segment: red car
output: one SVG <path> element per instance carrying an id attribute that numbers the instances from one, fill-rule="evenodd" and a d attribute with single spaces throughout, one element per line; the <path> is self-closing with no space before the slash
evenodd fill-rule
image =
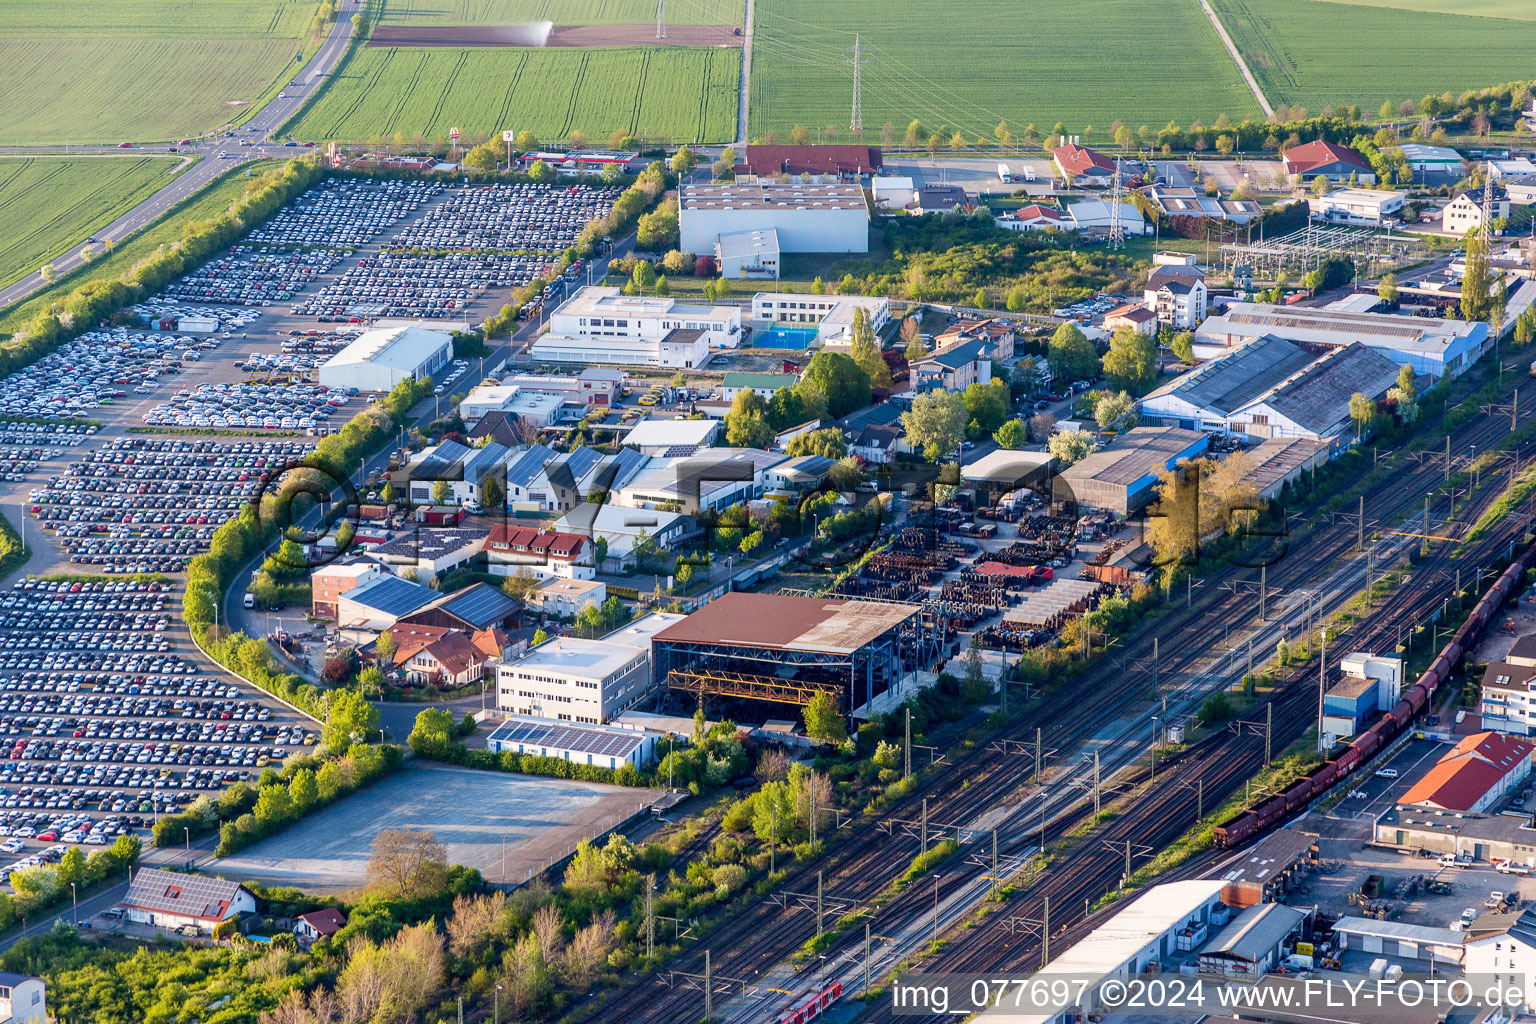
<path id="1" fill-rule="evenodd" d="M 125 149 L 132 148 L 133 143 L 129 142 L 118 143 L 118 148 L 123 148 Z"/>
<path id="2" fill-rule="evenodd" d="M 36 838 L 40 841 L 56 841 L 58 837 L 58 833 L 55 831 L 50 829 L 39 834 Z"/>

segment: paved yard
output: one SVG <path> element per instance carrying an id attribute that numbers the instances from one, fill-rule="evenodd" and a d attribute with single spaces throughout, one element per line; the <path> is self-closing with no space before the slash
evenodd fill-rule
<path id="1" fill-rule="evenodd" d="M 599 835 L 657 799 L 661 792 L 566 780 L 484 772 L 434 764 L 416 764 L 309 817 L 276 836 L 261 841 L 234 856 L 214 862 L 210 869 L 222 876 L 298 887 L 315 892 L 339 892 L 364 884 L 372 840 L 383 829 L 428 829 L 446 844 L 449 862 L 476 867 L 492 882 L 516 882 L 568 854 L 582 838 Z"/>

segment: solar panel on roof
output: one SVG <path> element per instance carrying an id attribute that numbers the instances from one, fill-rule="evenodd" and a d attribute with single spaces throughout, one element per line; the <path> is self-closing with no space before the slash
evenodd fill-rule
<path id="1" fill-rule="evenodd" d="M 546 723 L 523 720 L 509 720 L 498 727 L 489 738 L 491 742 L 520 743 L 595 755 L 627 758 L 643 741 L 643 737 L 593 729 L 587 729 L 555 723 Z"/>
<path id="2" fill-rule="evenodd" d="M 443 605 L 443 609 L 481 629 L 493 625 L 501 619 L 517 610 L 518 604 L 514 599 L 487 585 L 482 584 L 469 588 Z"/>
<path id="3" fill-rule="evenodd" d="M 689 457 L 694 455 L 700 450 L 700 445 L 696 444 L 683 444 L 668 447 L 663 454 L 663 457 L 674 458 Z"/>
<path id="4" fill-rule="evenodd" d="M 348 599 L 388 615 L 399 616 L 407 614 L 424 606 L 435 599 L 435 592 L 429 588 L 398 577 L 386 576 L 353 591 L 346 595 Z"/>

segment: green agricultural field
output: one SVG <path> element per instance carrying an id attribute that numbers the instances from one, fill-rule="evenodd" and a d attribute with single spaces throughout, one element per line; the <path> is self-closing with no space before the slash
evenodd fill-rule
<path id="1" fill-rule="evenodd" d="M 0 158 L 0 287 L 6 286 L 57 257 L 161 187 L 177 158 L 82 157 L 74 158 Z"/>
<path id="2" fill-rule="evenodd" d="M 1374 114 L 1384 101 L 1417 100 L 1427 93 L 1457 93 L 1530 76 L 1530 55 L 1536 48 L 1536 9 L 1528 0 L 1370 0 L 1341 3 L 1310 0 L 1210 0 L 1272 104 L 1304 105 L 1314 115 L 1327 106 L 1359 105 L 1367 114 Z M 1512 15 L 1518 12 L 1526 20 L 1482 15 Z M 1459 13 L 1436 13 L 1454 7 Z"/>
<path id="3" fill-rule="evenodd" d="M 530 130 L 543 139 L 562 139 L 577 130 L 598 144 L 616 130 L 643 136 L 716 141 L 734 138 L 740 67 L 739 49 L 689 47 L 532 49 L 524 48 L 362 48 L 355 52 L 344 70 L 292 131 L 296 138 L 316 140 L 354 140 L 398 133 L 437 138 L 457 126 L 469 137 L 509 129 Z"/>
<path id="4" fill-rule="evenodd" d="M 76 143 L 161 140 L 202 133 L 241 118 L 277 90 L 299 50 L 313 49 L 306 37 L 317 6 L 315 0 L 76 0 L 0 0 L 0 95 L 0 144 Z"/>
<path id="5" fill-rule="evenodd" d="M 448 25 L 506 25 L 534 21 L 550 21 L 557 25 L 644 24 L 655 22 L 656 0 L 386 0 L 381 23 L 393 25 L 437 24 Z M 743 0 L 674 0 L 666 9 L 669 24 L 740 24 L 743 16 Z"/>
<path id="6" fill-rule="evenodd" d="M 1084 0 L 1063 4 L 1009 0 L 974 0 L 961 6 L 927 0 L 757 0 L 749 130 L 755 136 L 801 124 L 813 129 L 832 126 L 845 135 L 850 121 L 851 69 L 839 63 L 849 59 L 857 30 L 863 51 L 863 121 L 867 138 L 878 142 L 883 124 L 894 124 L 898 142 L 910 120 L 962 130 L 973 141 L 1005 119 L 1017 137 L 1030 122 L 1046 133 L 1059 121 L 1073 134 L 1094 127 L 1084 142 L 1106 144 L 1111 122 L 1160 127 L 1169 119 L 1213 121 L 1223 112 L 1235 121 L 1260 111 L 1198 3 L 1158 4 L 1154 14 L 1139 0 Z"/>
<path id="7" fill-rule="evenodd" d="M 110 279 L 120 276 L 151 255 L 162 245 L 173 243 L 181 238 L 185 225 L 190 221 L 208 220 L 223 212 L 243 195 L 253 179 L 282 164 L 279 159 L 257 161 L 230 171 L 107 253 L 23 302 L 6 310 L 0 320 L 0 338 L 9 336 L 54 301 L 85 281 Z"/>

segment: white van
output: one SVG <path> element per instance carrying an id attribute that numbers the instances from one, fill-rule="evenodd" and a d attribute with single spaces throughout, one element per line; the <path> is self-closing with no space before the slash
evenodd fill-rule
<path id="1" fill-rule="evenodd" d="M 256 609 L 256 600 L 253 594 L 248 592 L 244 595 L 243 604 L 244 608 L 249 609 Z"/>

